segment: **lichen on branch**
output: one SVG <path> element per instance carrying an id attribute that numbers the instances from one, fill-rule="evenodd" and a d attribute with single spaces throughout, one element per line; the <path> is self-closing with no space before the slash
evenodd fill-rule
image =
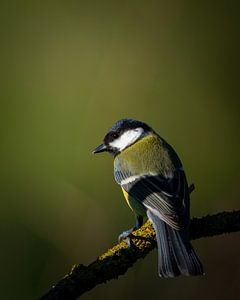
<path id="1" fill-rule="evenodd" d="M 138 259 L 143 258 L 153 249 L 156 248 L 155 233 L 149 220 L 139 229 L 132 233 L 131 240 L 132 246 L 129 248 L 125 241 L 123 241 L 102 254 L 93 262 L 87 266 L 81 264 L 73 266 L 71 271 L 45 294 L 39 299 L 43 300 L 73 300 L 95 287 L 96 285 L 107 282 L 108 280 L 115 279 L 124 274 Z M 190 235 L 191 239 L 198 239 L 204 237 L 209 237 L 222 234 L 240 231 L 240 209 L 239 211 L 223 212 L 213 215 L 208 215 L 201 218 L 192 218 L 190 226 Z"/>

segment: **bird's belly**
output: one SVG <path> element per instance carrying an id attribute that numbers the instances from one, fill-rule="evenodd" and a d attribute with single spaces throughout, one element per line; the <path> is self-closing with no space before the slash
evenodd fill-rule
<path id="1" fill-rule="evenodd" d="M 144 217 L 145 215 L 146 217 L 146 208 L 138 201 L 132 197 L 122 188 L 123 193 L 126 201 L 129 206 L 136 215 L 139 215 Z"/>

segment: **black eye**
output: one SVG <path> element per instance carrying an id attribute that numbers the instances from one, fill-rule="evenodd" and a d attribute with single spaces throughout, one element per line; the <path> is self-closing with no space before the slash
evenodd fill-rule
<path id="1" fill-rule="evenodd" d="M 119 137 L 119 133 L 115 132 L 112 133 L 112 138 L 115 139 L 117 139 Z"/>

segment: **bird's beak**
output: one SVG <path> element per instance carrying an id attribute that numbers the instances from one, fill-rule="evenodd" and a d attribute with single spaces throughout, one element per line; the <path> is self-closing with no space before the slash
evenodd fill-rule
<path id="1" fill-rule="evenodd" d="M 94 150 L 93 151 L 92 153 L 94 154 L 102 152 L 107 151 L 107 149 L 106 145 L 102 144 L 100 145 Z"/>

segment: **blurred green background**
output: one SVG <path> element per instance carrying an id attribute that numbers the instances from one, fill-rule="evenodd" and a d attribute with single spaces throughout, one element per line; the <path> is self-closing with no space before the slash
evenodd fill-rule
<path id="1" fill-rule="evenodd" d="M 190 182 L 194 182 L 196 186 L 191 202 L 192 215 L 197 216 L 239 208 L 238 190 L 240 178 L 239 153 L 240 149 L 239 136 L 239 17 L 237 1 L 121 1 L 1 1 L 0 15 L 1 45 L 0 176 L 1 201 L 0 218 L 1 248 L 0 299 L 35 299 L 44 293 L 76 263 L 88 264 L 115 242 L 119 233 L 132 226 L 134 220 L 113 177 L 112 159 L 109 155 L 93 156 L 91 152 L 101 141 L 108 128 L 117 120 L 124 117 L 140 119 L 149 124 L 175 147 L 183 162 Z M 155 251 L 134 266 L 125 276 L 96 288 L 81 299 L 142 299 L 146 297 L 166 299 L 234 299 L 240 291 L 239 281 L 240 275 L 240 233 L 204 239 L 193 242 L 205 266 L 206 276 L 202 278 L 180 278 L 172 280 L 159 279 L 157 275 L 157 259 Z"/>

